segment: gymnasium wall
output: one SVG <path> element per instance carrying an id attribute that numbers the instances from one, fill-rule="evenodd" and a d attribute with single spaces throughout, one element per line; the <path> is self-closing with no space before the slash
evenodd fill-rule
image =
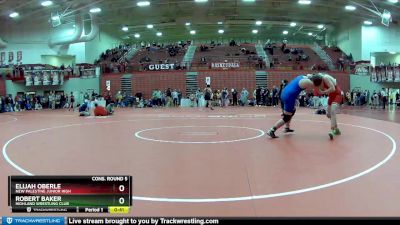
<path id="1" fill-rule="evenodd" d="M 150 98 L 152 95 L 153 89 L 159 89 L 163 91 L 168 88 L 181 90 L 183 96 L 186 96 L 186 77 L 185 72 L 175 71 L 170 72 L 136 72 L 132 74 L 132 93 L 133 95 L 139 92 L 143 94 L 145 98 Z M 111 84 L 111 95 L 115 96 L 118 91 L 121 90 L 121 77 L 125 74 L 105 74 L 101 76 L 101 82 L 100 93 L 106 93 L 106 81 L 109 80 Z"/>
<path id="2" fill-rule="evenodd" d="M 107 92 L 106 87 L 106 81 L 110 81 L 110 92 L 113 97 L 115 97 L 116 93 L 121 89 L 121 80 L 120 82 L 121 77 L 125 74 L 105 74 L 100 77 L 100 94 L 104 94 L 103 95 Z"/>
<path id="3" fill-rule="evenodd" d="M 0 49 L 0 52 L 7 52 L 7 63 L 8 61 L 8 52 L 14 52 L 14 63 L 16 63 L 16 55 L 17 51 L 22 51 L 23 55 L 22 64 L 36 64 L 43 63 L 41 56 L 44 55 L 64 55 L 75 56 L 75 63 L 93 63 L 100 55 L 104 51 L 109 48 L 113 48 L 123 41 L 105 32 L 100 31 L 100 32 L 95 39 L 89 42 L 72 44 L 68 46 L 56 46 L 52 48 L 49 47 L 49 38 L 52 37 L 68 36 L 73 30 L 72 24 L 68 24 L 62 25 L 56 28 L 51 28 L 50 24 L 44 23 L 34 23 L 24 20 L 24 23 L 15 23 L 15 21 L 0 23 L 0 31 L 2 39 L 8 43 L 7 47 L 4 49 Z"/>
<path id="4" fill-rule="evenodd" d="M 369 60 L 371 53 L 376 52 L 400 52 L 400 42 L 399 38 L 400 34 L 400 27 L 394 26 L 386 27 L 382 25 L 377 26 L 362 26 L 362 60 Z M 378 65 L 381 62 L 377 62 Z"/>
<path id="5" fill-rule="evenodd" d="M 41 61 L 43 64 L 47 64 L 59 67 L 62 65 L 63 65 L 66 67 L 68 67 L 68 65 L 72 65 L 71 66 L 75 64 L 75 57 L 73 56 L 66 56 L 58 55 L 60 56 L 54 55 L 42 55 L 41 57 Z"/>
<path id="6" fill-rule="evenodd" d="M 63 82 L 65 83 L 61 86 L 25 86 L 25 82 L 13 82 L 10 80 L 6 80 L 6 86 L 7 94 L 12 94 L 13 97 L 19 92 L 35 92 L 40 95 L 43 95 L 45 91 L 62 91 L 69 94 L 73 91 L 75 96 L 79 96 L 80 92 L 87 92 L 90 94 L 93 89 L 97 93 L 99 93 L 100 78 L 72 78 Z"/>
<path id="7" fill-rule="evenodd" d="M 382 25 L 377 21 L 377 26 L 368 26 L 357 24 L 347 24 L 344 26 L 339 28 L 336 33 L 336 44 L 347 54 L 352 53 L 355 61 L 364 60 L 370 60 L 372 52 L 400 52 L 400 42 L 399 38 L 400 32 L 400 28 L 396 26 L 391 25 L 390 27 L 386 27 Z"/>
<path id="8" fill-rule="evenodd" d="M 371 58 L 371 64 L 377 66 L 379 66 L 382 62 L 386 65 L 388 65 L 390 62 L 391 66 L 393 63 L 399 64 L 400 62 L 400 54 L 394 54 L 386 53 L 380 52 L 382 53 L 374 53 L 373 56 L 375 57 Z"/>
<path id="9" fill-rule="evenodd" d="M 168 88 L 180 90 L 182 92 L 182 96 L 185 97 L 186 95 L 186 72 L 172 71 L 174 72 L 151 72 L 133 73 L 132 81 L 132 85 L 133 93 L 141 92 L 147 98 L 151 98 L 153 89 L 159 89 L 163 91 Z"/>
<path id="10" fill-rule="evenodd" d="M 94 61 L 98 59 L 102 52 L 104 52 L 108 49 L 111 49 L 117 46 L 121 43 L 121 40 L 109 34 L 104 32 L 100 32 L 97 36 L 96 38 L 89 42 L 85 42 L 85 62 L 88 63 L 94 63 Z"/>
<path id="11" fill-rule="evenodd" d="M 150 98 L 152 94 L 152 90 L 155 89 L 165 90 L 167 88 L 178 89 L 182 90 L 183 96 L 186 96 L 186 72 L 175 71 L 171 72 L 148 72 L 132 73 L 132 95 L 138 92 L 142 92 L 146 98 Z M 199 88 L 204 89 L 206 85 L 205 81 L 207 76 L 211 78 L 211 86 L 213 90 L 220 90 L 224 88 L 241 90 L 243 87 L 252 92 L 256 87 L 256 78 L 255 71 L 199 71 L 197 78 Z M 282 79 L 286 79 L 290 80 L 301 74 L 311 73 L 316 71 L 275 71 L 267 71 L 267 84 L 268 88 L 272 88 L 275 85 L 279 86 Z M 105 74 L 101 76 L 100 87 L 100 93 L 105 93 L 106 89 L 106 82 L 108 79 L 111 83 L 111 93 L 113 97 L 121 88 L 121 78 L 124 74 Z M 350 89 L 350 76 L 342 72 L 330 72 L 331 75 L 336 78 L 343 91 L 346 91 Z"/>
<path id="12" fill-rule="evenodd" d="M 371 82 L 370 77 L 368 76 L 354 75 L 350 75 L 350 81 L 351 87 L 350 85 L 351 90 L 355 89 L 368 90 L 371 92 L 376 91 L 381 91 L 383 87 L 384 88 L 389 88 L 400 89 L 400 83 L 379 83 Z"/>
<path id="13" fill-rule="evenodd" d="M 363 60 L 362 59 L 362 29 L 361 25 L 357 22 L 357 24 L 346 24 L 338 29 L 335 36 L 336 40 L 336 45 L 342 49 L 347 55 L 352 54 L 355 61 Z"/>
<path id="14" fill-rule="evenodd" d="M 211 86 L 213 90 L 221 90 L 226 87 L 230 91 L 233 87 L 237 90 L 242 90 L 243 87 L 250 91 L 255 89 L 256 85 L 255 75 L 255 71 L 200 71 L 198 74 L 198 79 L 197 79 L 199 86 L 203 91 L 206 85 L 205 81 L 206 77 L 211 77 Z"/>

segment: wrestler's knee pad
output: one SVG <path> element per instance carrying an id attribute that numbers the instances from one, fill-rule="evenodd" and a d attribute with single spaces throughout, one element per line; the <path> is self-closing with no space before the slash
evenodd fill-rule
<path id="1" fill-rule="evenodd" d="M 283 117 L 283 121 L 286 123 L 290 121 L 292 119 L 293 115 L 288 115 L 284 114 Z"/>

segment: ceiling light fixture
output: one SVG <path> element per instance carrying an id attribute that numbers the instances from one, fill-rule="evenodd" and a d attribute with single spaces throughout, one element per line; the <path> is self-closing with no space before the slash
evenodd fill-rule
<path id="1" fill-rule="evenodd" d="M 283 34 L 286 35 L 289 33 L 286 29 L 284 32 L 283 30 Z"/>
<path id="2" fill-rule="evenodd" d="M 289 26 L 293 27 L 297 26 L 297 23 L 293 22 L 289 24 L 291 25 Z"/>
<path id="3" fill-rule="evenodd" d="M 398 0 L 387 0 L 391 3 L 398 3 Z"/>
<path id="4" fill-rule="evenodd" d="M 317 26 L 319 29 L 323 29 L 324 27 L 325 26 L 321 24 Z"/>
<path id="5" fill-rule="evenodd" d="M 162 36 L 162 33 L 161 32 L 157 32 L 156 35 L 158 36 Z"/>
<path id="6" fill-rule="evenodd" d="M 54 3 L 51 1 L 44 1 L 40 3 L 42 4 L 41 5 L 45 7 L 52 5 Z"/>
<path id="7" fill-rule="evenodd" d="M 256 21 L 255 24 L 259 26 L 262 25 L 262 21 Z"/>
<path id="8" fill-rule="evenodd" d="M 208 0 L 195 0 L 195 2 L 201 3 L 208 2 Z"/>
<path id="9" fill-rule="evenodd" d="M 309 32 L 308 35 L 311 36 L 314 34 L 311 32 Z"/>
<path id="10" fill-rule="evenodd" d="M 141 7 L 145 7 L 150 5 L 150 1 L 139 1 L 138 3 L 137 1 L 137 6 Z"/>
<path id="11" fill-rule="evenodd" d="M 101 12 L 101 8 L 92 8 L 92 10 L 91 8 L 89 12 L 92 13 L 97 13 Z"/>
<path id="12" fill-rule="evenodd" d="M 356 7 L 352 5 L 349 5 L 345 6 L 345 9 L 348 11 L 352 11 L 356 10 Z"/>
<path id="13" fill-rule="evenodd" d="M 255 29 L 253 30 L 252 31 L 253 34 L 257 34 L 258 32 L 259 31 Z"/>
<path id="14" fill-rule="evenodd" d="M 121 28 L 123 29 L 122 30 L 126 32 L 130 29 L 126 26 L 125 26 Z"/>
<path id="15" fill-rule="evenodd" d="M 224 32 L 225 31 L 221 29 L 219 30 L 218 31 L 219 34 L 223 34 Z"/>
<path id="16" fill-rule="evenodd" d="M 303 5 L 307 5 L 311 4 L 311 0 L 299 0 L 298 3 Z"/>
<path id="17" fill-rule="evenodd" d="M 191 35 L 195 35 L 196 33 L 196 31 L 195 30 L 191 30 L 190 33 Z"/>
<path id="18" fill-rule="evenodd" d="M 190 26 L 192 24 L 190 22 L 186 22 L 185 24 L 186 26 Z"/>
<path id="19" fill-rule="evenodd" d="M 19 16 L 19 13 L 15 12 L 12 13 L 8 15 L 12 18 L 14 18 Z"/>
<path id="20" fill-rule="evenodd" d="M 154 26 L 151 24 L 147 25 L 148 30 L 149 29 L 152 29 Z"/>
<path id="21" fill-rule="evenodd" d="M 136 38 L 140 38 L 140 34 L 135 34 L 134 37 Z"/>
<path id="22" fill-rule="evenodd" d="M 60 19 L 60 16 L 56 15 L 57 16 L 53 16 L 50 18 L 54 21 L 56 21 Z"/>
<path id="23" fill-rule="evenodd" d="M 364 24 L 367 25 L 372 25 L 373 24 L 372 21 L 364 21 Z"/>

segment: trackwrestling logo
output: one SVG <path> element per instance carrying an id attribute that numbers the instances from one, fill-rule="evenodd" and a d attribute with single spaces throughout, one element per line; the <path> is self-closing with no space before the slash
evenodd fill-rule
<path id="1" fill-rule="evenodd" d="M 2 217 L 2 225 L 64 225 L 65 219 L 64 217 Z"/>

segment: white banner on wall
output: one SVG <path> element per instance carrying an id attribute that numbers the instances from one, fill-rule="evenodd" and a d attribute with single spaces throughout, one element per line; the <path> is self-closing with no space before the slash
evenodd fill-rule
<path id="1" fill-rule="evenodd" d="M 394 71 L 395 81 L 400 81 L 400 68 L 399 67 L 395 67 Z"/>
<path id="2" fill-rule="evenodd" d="M 152 64 L 148 66 L 149 70 L 171 70 L 175 69 L 175 64 Z"/>
<path id="3" fill-rule="evenodd" d="M 5 62 L 6 54 L 6 52 L 1 52 L 0 55 L 0 61 L 1 63 Z"/>
<path id="4" fill-rule="evenodd" d="M 106 89 L 107 91 L 111 91 L 111 82 L 112 81 L 108 80 L 106 82 Z"/>
<path id="5" fill-rule="evenodd" d="M 238 68 L 240 67 L 240 63 L 236 62 L 232 62 L 234 63 L 211 63 L 211 68 Z"/>
<path id="6" fill-rule="evenodd" d="M 211 85 L 211 78 L 210 77 L 206 77 L 206 85 Z"/>
<path id="7" fill-rule="evenodd" d="M 13 63 L 14 59 L 14 53 L 13 52 L 9 52 L 8 54 L 9 58 L 8 62 L 9 60 L 9 63 Z"/>
<path id="8" fill-rule="evenodd" d="M 17 51 L 17 62 L 21 62 L 22 60 L 22 51 Z"/>

